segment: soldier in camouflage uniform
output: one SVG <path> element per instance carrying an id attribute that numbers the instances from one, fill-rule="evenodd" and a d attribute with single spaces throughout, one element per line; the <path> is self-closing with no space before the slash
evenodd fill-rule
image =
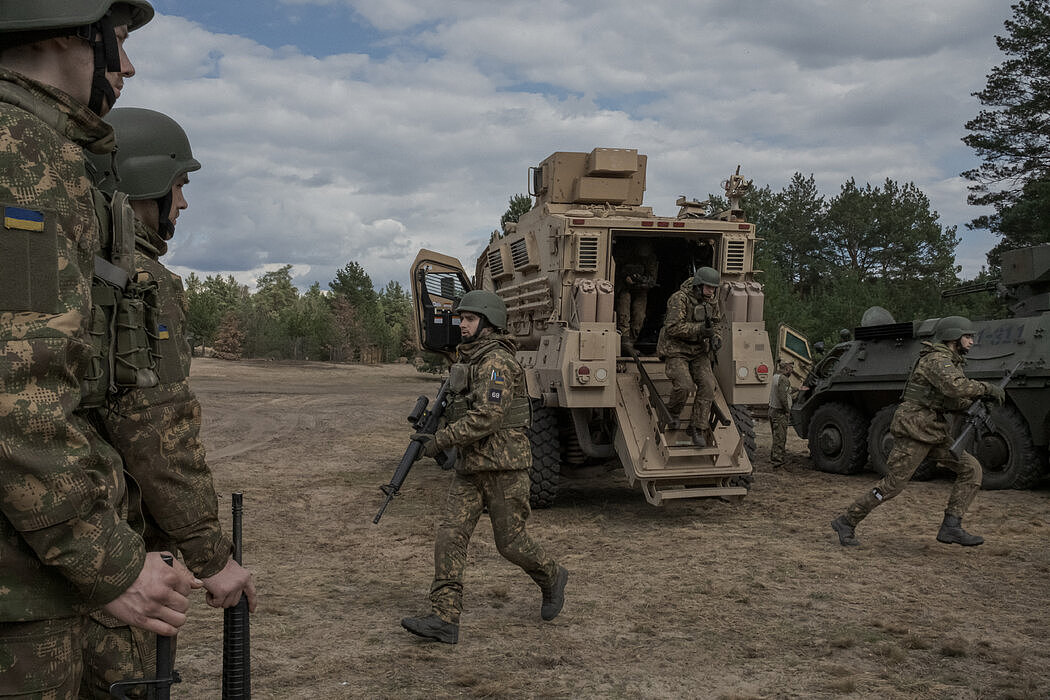
<path id="1" fill-rule="evenodd" d="M 668 410 L 675 421 L 672 427 L 677 428 L 680 415 L 695 384 L 696 392 L 688 431 L 694 445 L 706 447 L 712 407 L 717 389 L 713 368 L 714 355 L 721 346 L 720 332 L 723 316 L 717 296 L 720 279 L 718 271 L 709 267 L 701 267 L 669 297 L 664 322 L 658 340 L 657 353 L 666 359 L 665 371 L 673 386 L 668 403 Z"/>
<path id="2" fill-rule="evenodd" d="M 9 697 L 75 698 L 82 670 L 80 637 L 87 611 L 100 607 L 123 621 L 170 636 L 185 622 L 189 590 L 201 585 L 181 563 L 169 568 L 158 554 L 147 554 L 141 538 L 125 521 L 125 487 L 119 455 L 100 437 L 82 403 L 82 385 L 89 385 L 88 368 L 93 352 L 87 326 L 92 315 L 91 291 L 103 230 L 95 194 L 87 175 L 82 148 L 103 153 L 113 148 L 112 129 L 99 118 L 115 101 L 124 80 L 135 72 L 122 47 L 126 35 L 152 18 L 152 7 L 144 0 L 67 0 L 63 3 L 3 2 L 0 9 L 0 377 L 0 693 Z"/>
<path id="3" fill-rule="evenodd" d="M 432 457 L 449 448 L 457 448 L 458 458 L 435 541 L 435 577 L 430 590 L 431 614 L 424 617 L 402 619 L 401 625 L 413 634 L 447 643 L 457 643 L 462 601 L 463 576 L 469 539 L 484 509 L 488 509 L 497 548 L 505 558 L 521 567 L 540 587 L 542 592 L 541 618 L 550 621 L 561 611 L 568 574 L 529 537 L 525 526 L 529 514 L 531 447 L 526 431 L 531 417 L 523 370 L 515 359 L 515 344 L 506 332 L 506 305 L 492 292 L 477 290 L 466 293 L 458 306 L 461 320 L 462 341 L 458 348 L 458 361 L 450 371 L 449 387 L 454 399 L 446 413 L 447 423 L 433 435 L 419 433 L 412 436 L 423 443 L 422 454 Z"/>
<path id="4" fill-rule="evenodd" d="M 965 451 L 957 459 L 950 451 L 952 440 L 952 415 L 965 411 L 974 400 L 989 398 L 1001 405 L 1005 400 L 1005 391 L 996 385 L 969 379 L 963 374 L 964 356 L 974 344 L 972 323 L 966 318 L 955 316 L 940 319 L 934 327 L 934 342 L 924 341 L 916 364 L 909 378 L 890 427 L 894 440 L 893 448 L 887 459 L 888 474 L 847 508 L 846 512 L 830 523 L 843 546 L 857 546 L 859 542 L 855 535 L 856 525 L 879 505 L 901 493 L 919 465 L 928 456 L 956 472 L 956 478 L 936 540 L 943 543 L 973 546 L 982 544 L 984 538 L 965 532 L 961 521 L 981 485 L 982 472 L 979 462 Z"/>
<path id="5" fill-rule="evenodd" d="M 783 466 L 785 459 L 786 443 L 788 428 L 790 424 L 790 412 L 792 404 L 791 388 L 789 379 L 794 366 L 792 361 L 783 361 L 778 364 L 778 372 L 774 375 L 771 385 L 769 403 L 769 419 L 772 435 L 771 464 L 774 469 Z"/>
<path id="6" fill-rule="evenodd" d="M 232 544 L 220 526 L 211 474 L 199 436 L 201 421 L 200 405 L 189 385 L 190 348 L 186 340 L 186 302 L 181 279 L 159 262 L 173 236 L 178 215 L 188 207 L 183 188 L 188 182 L 188 173 L 199 169 L 184 130 L 170 117 L 151 110 L 135 108 L 112 109 L 105 120 L 114 127 L 118 147 L 115 158 L 89 155 L 102 190 L 111 194 L 115 189 L 127 194 L 135 214 L 135 265 L 138 276 L 157 283 L 155 327 L 157 387 L 132 389 L 113 399 L 101 419 L 106 438 L 124 457 L 125 468 L 137 490 L 132 496 L 129 522 L 144 535 L 148 550 L 180 551 L 188 568 L 204 582 L 208 603 L 214 607 L 232 607 L 244 592 L 253 611 L 257 603 L 251 575 L 231 558 Z M 85 668 L 81 697 L 105 698 L 113 681 L 155 676 L 155 636 L 96 611 L 84 634 Z"/>
<path id="7" fill-rule="evenodd" d="M 658 262 L 649 240 L 625 243 L 625 248 L 616 250 L 616 293 L 615 302 L 617 330 L 620 334 L 622 351 L 626 354 L 631 354 L 645 322 L 649 290 L 656 285 Z"/>

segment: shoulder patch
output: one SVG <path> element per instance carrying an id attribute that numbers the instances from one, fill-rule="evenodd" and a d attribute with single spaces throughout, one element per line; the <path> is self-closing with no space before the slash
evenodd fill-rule
<path id="1" fill-rule="evenodd" d="M 493 386 L 488 389 L 487 396 L 489 403 L 500 403 L 501 401 L 503 389 Z"/>
<path id="2" fill-rule="evenodd" d="M 15 230 L 40 231 L 44 231 L 44 216 L 43 212 L 19 207 L 7 206 L 3 206 L 3 223 L 5 228 Z"/>

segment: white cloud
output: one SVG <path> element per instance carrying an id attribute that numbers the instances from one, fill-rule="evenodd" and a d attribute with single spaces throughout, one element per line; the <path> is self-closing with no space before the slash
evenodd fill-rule
<path id="1" fill-rule="evenodd" d="M 229 272 L 246 281 L 289 262 L 302 289 L 317 280 L 323 288 L 348 261 L 360 262 L 379 288 L 392 278 L 404 282 L 416 247 L 431 247 L 461 257 L 469 268 L 514 194 L 526 191 L 527 168 L 556 150 L 589 150 L 596 146 L 633 147 L 649 155 L 648 204 L 669 215 L 676 195 L 707 196 L 737 166 L 757 183 L 782 188 L 794 172 L 813 173 L 825 195 L 833 196 L 848 177 L 878 185 L 886 178 L 914 182 L 929 196 L 944 225 L 961 225 L 981 212 L 965 204 L 966 184 L 957 174 L 977 161 L 959 139 L 980 105 L 969 94 L 983 87 L 985 73 L 1001 59 L 992 40 L 1010 11 L 1008 2 L 931 0 L 920 7 L 900 2 L 778 4 L 743 1 L 695 3 L 575 2 L 496 3 L 476 0 L 344 0 L 353 13 L 382 32 L 391 50 L 378 59 L 363 52 L 314 58 L 296 47 L 269 49 L 244 37 L 216 33 L 183 18 L 160 15 L 127 42 L 139 73 L 126 87 L 120 106 L 145 106 L 171 114 L 186 128 L 203 169 L 191 177 L 189 210 L 181 217 L 169 260 L 183 271 Z M 959 260 L 972 275 L 988 246 L 982 237 L 968 233 Z M 337 0 L 284 0 L 291 5 L 338 5 Z"/>

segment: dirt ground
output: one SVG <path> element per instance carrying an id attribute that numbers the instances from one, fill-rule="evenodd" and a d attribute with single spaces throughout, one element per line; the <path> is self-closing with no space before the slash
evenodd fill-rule
<path id="1" fill-rule="evenodd" d="M 941 545 L 934 540 L 949 490 L 948 481 L 913 483 L 898 499 L 874 512 L 858 530 L 861 547 L 842 548 L 827 523 L 874 480 L 873 474 L 844 477 L 811 471 L 804 442 L 790 435 L 791 464 L 773 473 L 768 467 L 769 425 L 759 421 L 755 486 L 743 501 L 691 500 L 652 508 L 638 490 L 628 488 L 621 469 L 598 469 L 565 484 L 554 507 L 533 512 L 529 530 L 571 573 L 564 612 L 552 622 L 540 621 L 540 592 L 526 575 L 498 555 L 484 517 L 472 540 L 459 645 L 430 644 L 400 629 L 399 618 L 424 612 L 432 570 L 433 529 L 449 476 L 429 460 L 419 462 L 378 526 L 371 523 L 410 431 L 404 417 L 419 394 L 435 394 L 437 381 L 405 365 L 364 366 L 194 360 L 193 380 L 204 409 L 204 434 L 225 524 L 230 522 L 229 492 L 245 492 L 244 563 L 254 571 L 262 602 L 251 622 L 253 686 L 256 698 L 933 698 L 1050 698 L 1050 646 L 1046 641 L 1050 604 L 1050 486 L 1026 492 L 980 492 L 965 524 L 988 541 L 975 548 Z M 184 698 L 219 698 L 222 618 L 198 593 L 191 618 L 179 636 L 176 667 L 185 679 L 172 694 Z"/>

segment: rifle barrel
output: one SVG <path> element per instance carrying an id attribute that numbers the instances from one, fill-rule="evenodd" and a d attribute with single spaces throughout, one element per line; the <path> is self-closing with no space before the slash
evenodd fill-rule
<path id="1" fill-rule="evenodd" d="M 235 607 L 224 609 L 222 696 L 223 700 L 250 700 L 250 616 L 247 597 L 243 593 Z M 243 496 L 242 492 L 234 492 L 232 496 L 233 530 L 233 558 L 238 564 L 242 564 L 242 530 Z"/>

